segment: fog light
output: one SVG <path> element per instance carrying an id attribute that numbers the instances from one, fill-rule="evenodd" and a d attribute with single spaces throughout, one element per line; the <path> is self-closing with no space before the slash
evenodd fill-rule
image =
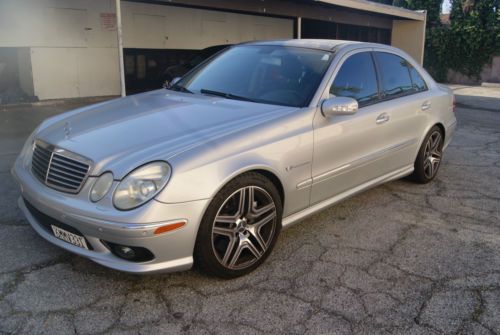
<path id="1" fill-rule="evenodd" d="M 133 262 L 145 262 L 153 260 L 154 256 L 151 251 L 145 248 L 136 246 L 126 246 L 118 244 L 113 243 L 108 241 L 101 240 L 106 247 L 116 256 L 122 259 Z"/>
<path id="2" fill-rule="evenodd" d="M 116 245 L 114 249 L 115 253 L 120 257 L 128 260 L 132 260 L 136 257 L 135 252 L 132 248 L 125 246 Z"/>

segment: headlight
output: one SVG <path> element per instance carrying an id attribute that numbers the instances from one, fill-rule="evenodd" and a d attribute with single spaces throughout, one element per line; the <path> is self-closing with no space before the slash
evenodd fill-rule
<path id="1" fill-rule="evenodd" d="M 110 172 L 106 172 L 99 177 L 92 187 L 90 194 L 90 199 L 92 202 L 96 202 L 102 199 L 107 193 L 111 187 L 111 186 L 113 182 L 113 174 Z"/>
<path id="2" fill-rule="evenodd" d="M 119 184 L 116 189 L 113 196 L 113 202 L 115 207 L 121 210 L 127 210 L 135 208 L 143 204 L 151 199 L 159 193 L 167 183 L 171 174 L 171 167 L 165 162 L 153 162 L 138 168 L 125 177 Z"/>

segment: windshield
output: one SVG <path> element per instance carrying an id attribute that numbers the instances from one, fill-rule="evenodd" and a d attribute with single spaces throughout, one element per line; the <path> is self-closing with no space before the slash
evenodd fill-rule
<path id="1" fill-rule="evenodd" d="M 221 96 L 226 98 L 297 107 L 303 107 L 309 104 L 331 61 L 332 56 L 330 52 L 312 49 L 276 46 L 244 45 L 233 47 L 191 71 L 171 88 L 188 92 L 201 94 Z"/>

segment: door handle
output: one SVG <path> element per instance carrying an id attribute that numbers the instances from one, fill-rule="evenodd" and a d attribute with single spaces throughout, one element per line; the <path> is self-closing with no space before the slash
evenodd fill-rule
<path id="1" fill-rule="evenodd" d="M 421 105 L 421 110 L 424 111 L 428 110 L 428 108 L 429 110 L 431 106 L 430 102 L 426 101 Z"/>
<path id="2" fill-rule="evenodd" d="M 379 115 L 376 119 L 376 124 L 382 124 L 388 121 L 389 121 L 390 118 L 388 114 L 387 113 L 383 113 Z"/>

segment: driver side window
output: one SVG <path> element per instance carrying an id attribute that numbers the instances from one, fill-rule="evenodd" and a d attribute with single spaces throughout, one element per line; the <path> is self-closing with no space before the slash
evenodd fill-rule
<path id="1" fill-rule="evenodd" d="M 357 100 L 360 107 L 368 105 L 378 101 L 379 99 L 377 79 L 373 60 L 370 52 L 361 52 L 350 56 L 341 66 L 330 89 L 330 93 L 335 96 L 349 97 Z"/>

